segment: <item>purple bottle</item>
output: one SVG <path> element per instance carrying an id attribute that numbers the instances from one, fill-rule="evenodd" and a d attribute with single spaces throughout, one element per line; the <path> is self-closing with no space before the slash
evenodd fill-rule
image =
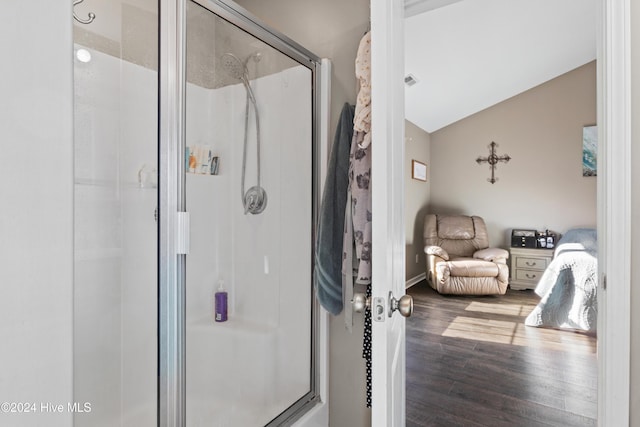
<path id="1" fill-rule="evenodd" d="M 222 279 L 219 283 L 219 288 L 215 295 L 215 322 L 222 322 L 227 321 L 228 295 L 224 289 Z"/>

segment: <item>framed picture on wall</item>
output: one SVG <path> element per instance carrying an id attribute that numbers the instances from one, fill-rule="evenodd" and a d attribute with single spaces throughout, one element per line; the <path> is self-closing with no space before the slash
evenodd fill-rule
<path id="1" fill-rule="evenodd" d="M 412 178 L 418 180 L 427 182 L 427 168 L 426 164 L 423 163 L 416 160 L 412 160 Z"/>
<path id="2" fill-rule="evenodd" d="M 582 158 L 583 172 L 583 176 L 597 176 L 597 126 L 585 126 L 583 129 L 583 153 Z"/>

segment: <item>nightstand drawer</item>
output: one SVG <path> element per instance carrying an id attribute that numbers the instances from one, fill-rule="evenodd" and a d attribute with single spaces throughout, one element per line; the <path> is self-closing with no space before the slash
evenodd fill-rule
<path id="1" fill-rule="evenodd" d="M 518 256 L 516 259 L 516 268 L 518 269 L 522 268 L 525 269 L 542 270 L 546 269 L 547 266 L 550 261 L 548 258 L 539 257 L 525 257 Z"/>
<path id="2" fill-rule="evenodd" d="M 553 259 L 554 249 L 548 249 L 516 248 L 510 248 L 510 255 L 511 266 L 510 271 L 510 284 L 511 288 L 516 290 L 529 289 L 534 289 L 547 267 Z"/>
<path id="3" fill-rule="evenodd" d="M 544 272 L 543 270 L 541 271 L 518 269 L 515 271 L 516 275 L 516 280 L 521 281 L 528 281 L 537 283 L 542 276 Z"/>

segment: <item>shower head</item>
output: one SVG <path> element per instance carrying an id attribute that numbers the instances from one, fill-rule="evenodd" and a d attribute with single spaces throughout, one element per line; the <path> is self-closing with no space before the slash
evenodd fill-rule
<path id="1" fill-rule="evenodd" d="M 248 72 L 246 67 L 238 57 L 231 53 L 224 53 L 220 58 L 222 66 L 227 73 L 232 77 L 236 79 L 243 80 L 247 79 L 248 80 L 247 76 Z"/>
<path id="2" fill-rule="evenodd" d="M 224 53 L 220 59 L 222 68 L 232 77 L 236 79 L 241 80 L 247 92 L 247 94 L 253 104 L 256 104 L 255 96 L 249 82 L 249 75 L 246 63 L 249 58 L 243 63 L 238 57 L 231 53 Z"/>

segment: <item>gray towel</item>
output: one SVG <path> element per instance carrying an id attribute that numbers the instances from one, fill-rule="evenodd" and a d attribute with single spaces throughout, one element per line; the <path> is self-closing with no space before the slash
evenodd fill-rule
<path id="1" fill-rule="evenodd" d="M 353 133 L 353 123 L 355 107 L 346 103 L 343 107 L 332 147 L 324 189 L 322 203 L 320 210 L 316 240 L 315 266 L 314 270 L 316 295 L 322 306 L 329 312 L 336 315 L 343 310 L 342 275 L 343 237 L 348 184 L 349 158 Z"/>

